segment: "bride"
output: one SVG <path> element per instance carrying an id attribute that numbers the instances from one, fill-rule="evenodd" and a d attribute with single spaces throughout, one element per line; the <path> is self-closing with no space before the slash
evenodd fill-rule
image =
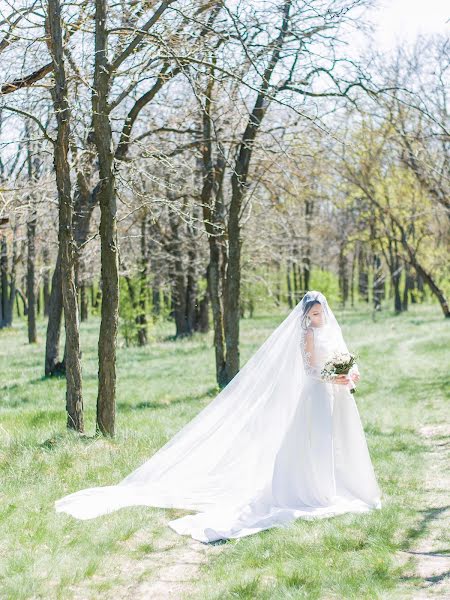
<path id="1" fill-rule="evenodd" d="M 324 295 L 316 291 L 309 291 L 232 380 L 203 410 L 150 458 L 116 485 L 90 488 L 73 493 L 54 502 L 56 511 L 67 513 L 79 519 L 89 519 L 125 507 L 139 505 L 185 509 L 196 512 L 171 521 L 167 524 L 177 532 L 203 542 L 242 537 L 277 526 L 283 526 L 298 518 L 313 519 L 351 512 L 362 512 L 381 507 L 380 492 L 373 469 L 358 411 L 350 386 L 359 379 L 358 366 L 353 367 L 348 376 L 340 375 L 331 380 L 321 378 L 323 364 L 335 352 L 348 352 L 340 327 Z"/>

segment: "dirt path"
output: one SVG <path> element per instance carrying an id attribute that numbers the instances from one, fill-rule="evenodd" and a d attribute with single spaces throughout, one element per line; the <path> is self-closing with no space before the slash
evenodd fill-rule
<path id="1" fill-rule="evenodd" d="M 141 530 L 124 543 L 124 552 L 121 557 L 102 567 L 101 574 L 94 575 L 85 583 L 72 590 L 74 600 L 98 599 L 107 600 L 160 600 L 188 598 L 194 588 L 200 565 L 204 564 L 210 558 L 223 550 L 224 543 L 204 544 L 186 536 L 181 536 L 167 527 L 163 534 L 153 544 L 149 542 L 150 537 L 147 531 Z M 148 544 L 148 552 L 141 551 Z M 114 573 L 113 582 L 108 575 Z"/>
<path id="2" fill-rule="evenodd" d="M 402 597 L 412 600 L 419 600 L 431 598 L 438 598 L 442 600 L 450 600 L 450 425 L 445 425 L 422 426 L 420 432 L 428 448 L 426 463 L 426 474 L 424 491 L 425 503 L 422 513 L 422 519 L 411 541 L 409 549 L 401 554 L 401 559 L 409 561 L 410 567 L 405 583 L 407 588 L 406 595 Z"/>

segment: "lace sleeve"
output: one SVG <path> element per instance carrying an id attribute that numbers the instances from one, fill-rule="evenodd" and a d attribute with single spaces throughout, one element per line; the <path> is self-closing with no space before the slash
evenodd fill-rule
<path id="1" fill-rule="evenodd" d="M 314 334 L 313 329 L 309 328 L 303 333 L 302 331 L 301 342 L 301 347 L 304 369 L 305 373 L 309 376 L 313 377 L 317 379 L 321 379 L 321 371 L 317 364 L 314 349 Z"/>

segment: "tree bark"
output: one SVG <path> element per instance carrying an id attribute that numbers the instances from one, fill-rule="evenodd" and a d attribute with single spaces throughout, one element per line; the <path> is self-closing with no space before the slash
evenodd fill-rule
<path id="1" fill-rule="evenodd" d="M 48 304 L 48 319 L 46 337 L 45 372 L 45 376 L 65 375 L 65 367 L 64 362 L 59 360 L 60 348 L 60 339 L 62 315 L 63 309 L 61 274 L 61 251 L 59 248 L 55 267 L 52 278 L 52 284 Z"/>
<path id="2" fill-rule="evenodd" d="M 160 275 L 158 271 L 158 267 L 155 264 L 154 259 L 152 262 L 153 266 L 153 270 L 154 274 L 153 273 L 152 294 L 152 313 L 154 317 L 160 316 L 161 312 L 161 294 Z"/>
<path id="3" fill-rule="evenodd" d="M 98 199 L 100 207 L 101 268 L 102 286 L 101 322 L 98 345 L 99 366 L 96 427 L 103 435 L 114 436 L 115 430 L 116 382 L 116 350 L 118 326 L 119 294 L 119 273 L 117 227 L 117 210 L 113 144 L 108 102 L 108 96 L 111 83 L 111 66 L 108 61 L 107 0 L 95 0 L 95 59 L 92 101 L 94 135 L 99 167 L 99 176 Z"/>
<path id="4" fill-rule="evenodd" d="M 88 300 L 87 287 L 85 282 L 83 282 L 79 285 L 80 293 L 80 319 L 83 323 L 88 320 L 89 313 L 88 306 Z"/>
<path id="5" fill-rule="evenodd" d="M 401 313 L 403 309 L 402 304 L 400 293 L 400 276 L 398 272 L 394 271 L 392 274 L 392 280 L 394 291 L 394 310 L 396 314 Z"/>
<path id="6" fill-rule="evenodd" d="M 37 218 L 35 200 L 32 193 L 28 198 L 29 206 L 26 230 L 27 234 L 27 260 L 26 283 L 27 309 L 27 319 L 28 339 L 29 343 L 36 343 L 37 339 L 36 318 L 37 301 L 36 296 L 36 277 L 35 273 L 36 253 L 36 234 Z M 27 143 L 27 158 L 26 158 L 28 174 L 28 181 L 33 182 L 33 167 L 32 154 L 29 141 Z M 30 131 L 27 123 L 26 128 L 27 139 L 30 140 Z"/>
<path id="7" fill-rule="evenodd" d="M 44 317 L 48 317 L 49 306 L 50 290 L 49 273 L 48 268 L 49 270 L 49 255 L 48 248 L 45 246 L 43 250 L 43 259 L 44 263 L 43 278 L 43 313 Z"/>
<path id="8" fill-rule="evenodd" d="M 402 303 L 402 311 L 408 311 L 409 297 L 410 291 L 412 288 L 413 282 L 410 271 L 410 265 L 405 261 L 405 272 L 404 285 Z"/>
<path id="9" fill-rule="evenodd" d="M 348 266 L 348 259 L 345 253 L 345 247 L 341 246 L 339 253 L 338 261 L 339 281 L 339 286 L 342 306 L 345 307 L 348 300 L 349 289 Z"/>
<path id="10" fill-rule="evenodd" d="M 367 303 L 369 302 L 369 282 L 368 263 L 366 253 L 362 243 L 359 243 L 358 260 L 358 292 L 360 300 L 362 300 Z"/>
<path id="11" fill-rule="evenodd" d="M 287 260 L 286 274 L 287 284 L 288 305 L 291 310 L 293 307 L 292 287 L 291 278 L 291 261 L 289 257 Z"/>
<path id="12" fill-rule="evenodd" d="M 80 318 L 82 322 L 86 321 L 89 315 L 87 295 L 86 289 L 87 285 L 84 275 L 84 245 L 87 241 L 89 236 L 90 222 L 94 209 L 97 203 L 97 186 L 92 189 L 89 185 L 89 181 L 91 173 L 93 169 L 92 148 L 92 142 L 89 135 L 86 143 L 89 148 L 89 152 L 87 152 L 87 159 L 83 160 L 82 164 L 77 173 L 77 178 L 74 199 L 74 236 L 76 244 L 76 260 L 75 264 L 76 286 L 80 293 Z"/>
<path id="13" fill-rule="evenodd" d="M 397 242 L 389 237 L 388 244 L 388 252 L 384 251 L 385 257 L 389 268 L 394 295 L 394 311 L 397 315 L 402 312 L 402 304 L 400 292 L 400 283 L 401 273 L 400 258 L 398 253 Z M 392 234 L 395 235 L 395 230 Z"/>
<path id="14" fill-rule="evenodd" d="M 385 282 L 383 272 L 381 259 L 378 254 L 374 254 L 373 259 L 373 304 L 374 310 L 380 310 L 381 306 L 381 301 L 384 297 Z"/>
<path id="15" fill-rule="evenodd" d="M 137 330 L 137 342 L 139 346 L 145 346 L 148 342 L 147 305 L 147 274 L 148 258 L 147 235 L 147 215 L 144 213 L 141 219 L 140 244 L 140 252 L 141 250 L 138 283 L 138 296 L 135 300 L 135 304 L 134 306 L 137 312 L 135 320 L 136 320 Z"/>
<path id="16" fill-rule="evenodd" d="M 187 244 L 188 242 L 187 258 L 188 262 L 187 267 L 186 290 L 186 316 L 188 332 L 192 334 L 197 329 L 196 324 L 197 305 L 198 293 L 198 282 L 197 267 L 196 263 L 197 259 L 197 252 L 195 235 L 193 230 L 189 228 Z M 194 214 L 194 219 L 197 220 L 197 215 Z"/>
<path id="17" fill-rule="evenodd" d="M 54 150 L 54 163 L 59 204 L 59 229 L 58 234 L 60 253 L 60 274 L 65 321 L 66 341 L 65 350 L 67 427 L 80 432 L 84 431 L 82 384 L 77 298 L 74 268 L 73 207 L 71 192 L 70 167 L 68 158 L 70 134 L 70 113 L 67 95 L 60 0 L 48 0 L 47 26 L 49 35 L 48 45 L 52 58 L 55 85 L 52 91 L 53 101 L 57 124 L 57 137 Z"/>
<path id="18" fill-rule="evenodd" d="M 208 282 L 209 280 L 209 266 L 208 266 L 204 275 L 207 283 L 207 287 L 202 298 L 198 300 L 196 307 L 195 326 L 195 330 L 202 333 L 207 333 L 209 330 L 209 304 L 210 298 Z"/>
<path id="19" fill-rule="evenodd" d="M 209 256 L 209 263 L 207 269 L 207 286 L 212 310 L 214 334 L 214 342 L 216 373 L 216 381 L 220 388 L 226 386 L 224 322 L 223 317 L 222 284 L 221 262 L 223 245 L 222 244 L 224 227 L 219 215 L 221 206 L 218 189 L 214 189 L 217 177 L 220 173 L 223 177 L 224 167 L 217 165 L 216 169 L 213 160 L 212 137 L 213 131 L 211 113 L 212 98 L 214 79 L 212 72 L 207 85 L 202 115 L 203 142 L 201 146 L 202 154 L 202 185 L 200 199 L 205 227 L 208 236 Z"/>
<path id="20" fill-rule="evenodd" d="M 6 236 L 1 236 L 0 243 L 0 301 L 2 305 L 0 324 L 0 328 L 12 326 L 14 313 L 14 305 L 16 293 L 16 274 L 17 252 L 17 242 L 14 228 L 14 234 L 12 250 L 11 267 L 9 269 L 8 250 L 8 246 Z"/>
<path id="21" fill-rule="evenodd" d="M 312 220 L 314 208 L 314 204 L 313 200 L 307 200 L 305 202 L 305 241 L 303 247 L 304 252 L 303 259 L 303 290 L 306 294 L 310 287 L 311 263 L 311 240 Z"/>
<path id="22" fill-rule="evenodd" d="M 36 250 L 36 213 L 34 209 L 32 209 L 27 224 L 27 272 L 26 281 L 28 312 L 27 316 L 28 326 L 28 339 L 29 343 L 36 343 L 37 339 L 36 316 L 36 283 L 35 272 Z"/>
<path id="23" fill-rule="evenodd" d="M 0 327 L 4 327 L 8 326 L 7 322 L 8 320 L 7 316 L 9 311 L 9 296 L 8 273 L 8 251 L 6 237 L 2 235 L 0 242 Z"/>

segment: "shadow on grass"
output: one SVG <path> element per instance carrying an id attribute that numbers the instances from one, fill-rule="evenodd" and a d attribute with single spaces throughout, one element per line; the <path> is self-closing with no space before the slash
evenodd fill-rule
<path id="1" fill-rule="evenodd" d="M 450 505 L 432 508 L 421 511 L 422 519 L 418 526 L 409 530 L 406 535 L 405 546 L 409 546 L 411 542 L 426 534 L 427 530 L 432 522 L 439 519 L 444 513 L 450 509 Z M 450 572 L 446 571 L 436 575 L 427 577 L 407 576 L 402 576 L 401 580 L 410 582 L 417 581 L 425 582 L 431 585 L 435 585 L 450 577 Z M 406 548 L 401 551 L 409 554 L 422 556 L 435 557 L 448 557 L 450 550 L 446 549 L 427 552 L 422 552 L 410 550 Z"/>
<path id="2" fill-rule="evenodd" d="M 407 554 L 418 556 L 428 557 L 447 558 L 450 552 L 450 549 L 439 549 L 434 551 L 422 552 L 407 549 L 413 541 L 426 534 L 427 530 L 432 523 L 440 518 L 444 513 L 450 509 L 450 505 L 445 506 L 436 507 L 420 511 L 422 518 L 418 526 L 410 529 L 407 533 L 404 542 L 404 546 L 401 551 Z M 418 582 L 426 583 L 430 587 L 450 578 L 450 571 L 446 570 L 438 574 L 426 577 L 420 577 L 416 575 L 409 576 L 405 575 L 400 577 L 402 581 L 411 583 Z"/>
<path id="3" fill-rule="evenodd" d="M 450 549 L 439 549 L 439 550 L 428 552 L 424 552 L 408 550 L 404 551 L 405 553 L 415 555 L 421 556 L 442 557 L 447 558 L 450 552 Z"/>
<path id="4" fill-rule="evenodd" d="M 431 508 L 424 510 L 418 512 L 422 515 L 422 519 L 418 527 L 412 528 L 407 532 L 405 542 L 405 546 L 408 546 L 411 541 L 415 540 L 425 534 L 428 528 L 432 522 L 440 518 L 446 511 L 450 509 L 450 505 L 447 506 Z M 407 552 L 407 547 L 403 549 Z"/>
<path id="5" fill-rule="evenodd" d="M 116 440 L 110 438 L 106 438 L 99 432 L 92 435 L 82 434 L 70 430 L 70 434 L 72 434 L 78 443 L 90 444 L 97 441 L 105 442 L 105 441 L 109 442 L 114 445 Z M 49 438 L 41 443 L 37 444 L 37 447 L 47 450 L 52 450 L 61 444 L 66 444 L 67 442 L 69 430 L 65 433 L 58 433 Z"/>
<path id="6" fill-rule="evenodd" d="M 447 579 L 450 579 L 450 571 L 445 571 L 441 573 L 436 575 L 426 577 L 408 576 L 403 576 L 399 579 L 406 582 L 426 582 L 430 584 L 430 586 L 435 585 Z"/>
<path id="7" fill-rule="evenodd" d="M 447 571 L 437 575 L 424 578 L 424 580 L 432 584 L 436 584 L 444 580 L 445 579 L 449 579 L 450 577 L 450 571 Z"/>
<path id="8" fill-rule="evenodd" d="M 203 398 L 210 397 L 215 397 L 219 392 L 218 387 L 213 387 L 205 392 L 196 395 L 188 396 L 181 396 L 168 401 L 169 402 L 161 402 L 153 401 L 143 402 L 133 405 L 128 403 L 122 402 L 117 403 L 117 409 L 125 413 L 137 410 L 150 409 L 166 409 L 178 404 L 182 404 L 186 402 L 201 400 Z"/>
<path id="9" fill-rule="evenodd" d="M 0 390 L 10 391 L 19 389 L 28 385 L 35 385 L 44 383 L 46 384 L 50 381 L 54 380 L 57 381 L 65 379 L 65 375 L 59 373 L 51 376 L 47 376 L 43 375 L 37 378 L 27 380 L 19 383 L 15 383 L 8 385 L 4 385 L 0 387 Z"/>

